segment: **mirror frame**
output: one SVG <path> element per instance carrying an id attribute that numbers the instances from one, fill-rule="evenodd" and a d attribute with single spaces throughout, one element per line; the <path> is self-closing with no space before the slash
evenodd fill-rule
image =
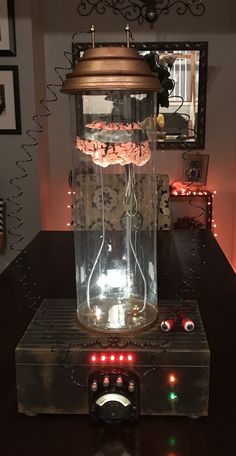
<path id="1" fill-rule="evenodd" d="M 182 139 L 173 141 L 163 142 L 157 141 L 157 149 L 165 149 L 169 150 L 174 149 L 176 150 L 205 149 L 206 112 L 207 79 L 208 42 L 202 41 L 198 42 L 144 42 L 130 43 L 130 47 L 134 47 L 139 51 L 144 51 L 148 50 L 153 51 L 166 51 L 170 52 L 175 51 L 186 51 L 194 50 L 199 51 L 199 77 L 198 100 L 198 120 L 196 140 L 191 142 Z M 73 60 L 81 56 L 81 53 L 87 49 L 92 47 L 91 43 L 74 43 L 72 45 Z M 126 46 L 125 42 L 102 42 L 96 43 L 96 47 L 109 46 Z"/>

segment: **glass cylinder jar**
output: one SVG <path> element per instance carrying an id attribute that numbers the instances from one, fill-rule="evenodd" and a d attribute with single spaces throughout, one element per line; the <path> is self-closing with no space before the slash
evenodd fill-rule
<path id="1" fill-rule="evenodd" d="M 156 146 L 155 123 L 156 94 L 152 92 L 114 90 L 81 92 L 70 96 L 73 124 L 73 133 L 75 145 L 73 153 L 73 217 L 75 241 L 76 280 L 77 294 L 77 312 L 79 321 L 87 330 L 129 334 L 151 326 L 155 322 L 157 315 L 156 228 L 157 186 L 156 174 L 153 162 Z"/>

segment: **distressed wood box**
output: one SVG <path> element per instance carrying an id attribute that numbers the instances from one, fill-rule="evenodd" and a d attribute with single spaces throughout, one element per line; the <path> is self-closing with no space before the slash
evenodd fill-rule
<path id="1" fill-rule="evenodd" d="M 159 303 L 159 317 L 155 326 L 142 334 L 131 338 L 116 335 L 110 336 L 90 335 L 80 328 L 76 318 L 76 302 L 72 299 L 45 299 L 16 348 L 16 375 L 19 412 L 31 415 L 46 413 L 89 414 L 89 392 L 88 379 L 91 374 L 102 369 L 124 369 L 134 372 L 139 377 L 140 403 L 140 415 L 169 415 L 199 417 L 208 415 L 209 378 L 210 370 L 210 352 L 197 303 L 193 301 L 188 302 L 188 316 L 192 318 L 195 324 L 194 332 L 185 332 L 179 323 L 171 333 L 163 333 L 160 327 L 160 322 L 173 315 L 173 309 L 180 304 L 173 301 L 164 301 Z M 133 359 L 131 363 L 116 361 L 111 364 L 110 357 L 112 353 L 117 360 L 121 352 L 127 360 L 127 354 L 132 353 Z M 176 379 L 172 385 L 169 379 L 172 374 Z M 107 362 L 101 362 L 101 354 L 104 354 Z M 91 358 L 94 354 L 97 361 L 93 363 Z"/>

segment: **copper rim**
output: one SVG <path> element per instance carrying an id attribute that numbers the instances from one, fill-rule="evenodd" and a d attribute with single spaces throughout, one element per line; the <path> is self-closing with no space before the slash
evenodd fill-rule
<path id="1" fill-rule="evenodd" d="M 153 74 L 148 65 L 134 48 L 116 47 L 109 47 L 89 49 L 85 51 L 83 57 L 77 62 L 73 71 L 66 76 L 66 80 L 63 85 L 62 92 L 67 93 L 75 93 L 90 90 L 90 91 L 113 90 L 150 91 L 159 92 L 164 91 L 158 78 Z"/>

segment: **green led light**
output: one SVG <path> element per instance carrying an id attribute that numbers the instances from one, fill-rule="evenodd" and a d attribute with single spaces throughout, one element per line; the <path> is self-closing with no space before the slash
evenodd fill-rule
<path id="1" fill-rule="evenodd" d="M 176 446 L 176 438 L 174 436 L 170 436 L 168 439 L 168 443 L 169 447 L 170 447 L 172 448 Z"/>
<path id="2" fill-rule="evenodd" d="M 169 393 L 169 399 L 172 400 L 176 400 L 177 399 L 177 395 L 173 392 Z"/>

